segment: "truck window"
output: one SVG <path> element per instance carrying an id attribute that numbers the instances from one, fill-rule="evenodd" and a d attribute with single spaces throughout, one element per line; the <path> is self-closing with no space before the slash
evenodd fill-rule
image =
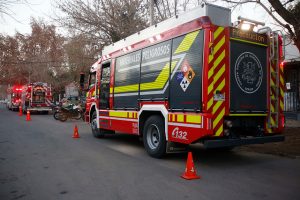
<path id="1" fill-rule="evenodd" d="M 92 72 L 94 73 L 90 73 L 89 78 L 89 83 L 88 81 L 89 89 L 93 87 L 95 85 L 96 79 L 96 72 Z"/>
<path id="2" fill-rule="evenodd" d="M 109 109 L 109 99 L 110 81 L 110 63 L 107 63 L 102 66 L 102 67 L 100 87 L 100 108 L 103 109 Z"/>

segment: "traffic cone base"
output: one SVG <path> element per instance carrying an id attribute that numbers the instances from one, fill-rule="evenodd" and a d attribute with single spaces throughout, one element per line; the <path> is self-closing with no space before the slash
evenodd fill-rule
<path id="1" fill-rule="evenodd" d="M 201 177 L 197 175 L 194 165 L 193 159 L 192 157 L 192 153 L 190 152 L 189 151 L 188 155 L 185 171 L 183 175 L 180 176 L 183 178 L 189 180 L 196 179 L 200 179 Z"/>
<path id="2" fill-rule="evenodd" d="M 76 138 L 80 138 L 78 131 L 77 125 L 75 125 L 74 130 L 73 136 L 71 137 Z"/>
<path id="3" fill-rule="evenodd" d="M 27 121 L 31 121 L 30 112 L 31 111 L 27 111 L 26 120 Z"/>

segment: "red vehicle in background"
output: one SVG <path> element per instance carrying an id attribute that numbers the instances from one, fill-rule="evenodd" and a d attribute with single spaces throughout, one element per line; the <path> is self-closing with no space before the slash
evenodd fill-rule
<path id="1" fill-rule="evenodd" d="M 39 82 L 35 82 L 35 83 L 28 84 L 23 86 L 22 91 L 22 96 L 21 101 L 22 109 L 24 113 L 28 111 L 47 112 L 51 111 L 52 109 L 51 104 L 52 106 L 52 95 L 51 86 L 50 86 L 46 83 Z"/>
<path id="2" fill-rule="evenodd" d="M 8 95 L 7 96 L 8 101 L 7 104 L 7 108 L 10 110 L 18 110 L 19 106 L 20 106 L 21 100 L 22 86 L 18 85 L 14 85 L 14 86 L 9 87 L 7 90 Z"/>

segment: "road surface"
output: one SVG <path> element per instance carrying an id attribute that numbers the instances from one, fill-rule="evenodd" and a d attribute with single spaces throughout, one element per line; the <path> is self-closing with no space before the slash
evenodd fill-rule
<path id="1" fill-rule="evenodd" d="M 197 172 L 201 179 L 188 181 L 179 176 L 184 172 L 187 154 L 172 154 L 163 159 L 155 159 L 148 156 L 145 151 L 142 143 L 137 137 L 120 134 L 107 136 L 103 139 L 97 139 L 92 136 L 89 126 L 81 121 L 74 121 L 61 122 L 54 120 L 51 115 L 31 115 L 32 121 L 26 122 L 25 116 L 19 117 L 17 112 L 8 111 L 2 106 L 0 110 L 0 199 L 43 200 L 53 199 L 92 200 L 97 199 L 108 200 L 158 200 L 191 199 L 204 200 L 227 199 L 234 200 L 261 199 L 280 200 L 284 199 L 293 200 L 300 200 L 300 158 L 295 159 L 243 151 L 238 149 L 228 153 L 206 152 L 197 145 L 191 147 Z M 81 139 L 72 139 L 73 129 L 77 123 Z"/>

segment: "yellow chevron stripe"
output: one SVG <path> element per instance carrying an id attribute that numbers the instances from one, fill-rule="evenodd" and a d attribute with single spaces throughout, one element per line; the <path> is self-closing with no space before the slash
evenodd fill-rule
<path id="1" fill-rule="evenodd" d="M 271 125 L 275 125 L 276 124 L 274 120 L 273 121 L 273 117 L 271 117 Z"/>
<path id="2" fill-rule="evenodd" d="M 270 106 L 271 112 L 274 112 L 275 110 L 273 105 L 271 103 Z"/>
<path id="3" fill-rule="evenodd" d="M 214 72 L 214 68 L 213 66 L 210 70 L 209 68 L 208 75 L 208 79 L 210 79 Z"/>
<path id="4" fill-rule="evenodd" d="M 217 113 L 216 112 L 222 104 L 224 102 L 220 101 L 217 101 L 213 108 L 213 114 Z"/>
<path id="5" fill-rule="evenodd" d="M 270 84 L 271 86 L 275 86 L 275 85 L 272 79 L 270 79 Z"/>
<path id="6" fill-rule="evenodd" d="M 283 86 L 284 84 L 284 80 L 282 76 L 280 76 L 280 81 Z"/>
<path id="7" fill-rule="evenodd" d="M 282 111 L 284 109 L 284 105 L 283 101 L 280 101 L 280 107 Z"/>
<path id="8" fill-rule="evenodd" d="M 225 114 L 225 108 L 223 108 L 219 114 L 215 120 L 214 118 L 213 124 L 213 128 L 215 128 L 217 124 L 218 124 Z"/>
<path id="9" fill-rule="evenodd" d="M 127 112 L 125 111 L 110 111 L 109 114 L 110 117 L 116 117 L 127 118 Z"/>
<path id="10" fill-rule="evenodd" d="M 207 106 L 208 111 L 209 110 L 213 104 L 213 98 L 212 98 L 208 101 Z"/>
<path id="11" fill-rule="evenodd" d="M 178 47 L 175 52 L 175 54 L 181 53 L 189 50 L 197 36 L 199 32 L 200 31 L 194 31 L 196 32 L 192 32 L 188 34 L 187 34 L 181 43 Z"/>
<path id="12" fill-rule="evenodd" d="M 214 81 L 215 83 L 218 79 L 219 80 L 220 77 L 224 74 L 225 70 L 225 64 L 224 64 L 217 73 L 214 77 Z"/>
<path id="13" fill-rule="evenodd" d="M 266 129 L 267 133 L 272 133 L 272 129 L 267 127 Z M 268 126 L 268 125 L 267 124 L 267 126 Z"/>
<path id="14" fill-rule="evenodd" d="M 217 44 L 214 48 L 214 52 L 218 52 L 218 51 L 225 43 L 225 36 L 222 37 L 222 38 Z"/>
<path id="15" fill-rule="evenodd" d="M 221 83 L 217 86 L 216 90 L 217 90 L 221 91 L 225 86 L 225 78 L 224 78 Z"/>
<path id="16" fill-rule="evenodd" d="M 129 118 L 133 118 L 134 113 L 132 112 L 128 112 L 128 116 Z"/>
<path id="17" fill-rule="evenodd" d="M 214 33 L 214 39 L 218 38 L 218 37 L 222 32 L 224 29 L 223 27 L 218 27 L 216 31 Z"/>
<path id="18" fill-rule="evenodd" d="M 216 132 L 215 135 L 216 136 L 220 136 L 222 134 L 223 130 L 223 123 Z"/>
<path id="19" fill-rule="evenodd" d="M 223 50 L 223 51 L 220 55 L 215 61 L 214 63 L 214 67 L 218 66 L 220 62 L 224 59 L 225 55 L 225 50 Z"/>
<path id="20" fill-rule="evenodd" d="M 281 97 L 284 97 L 284 92 L 282 88 L 280 88 L 280 93 Z"/>
<path id="21" fill-rule="evenodd" d="M 208 87 L 208 94 L 210 94 L 212 92 L 213 88 L 213 83 L 211 83 Z"/>
<path id="22" fill-rule="evenodd" d="M 209 62 L 207 63 L 209 63 L 213 60 L 214 56 L 210 54 L 209 57 Z"/>
<path id="23" fill-rule="evenodd" d="M 158 76 L 154 82 L 145 83 L 141 83 L 140 86 L 140 91 L 153 90 L 158 89 L 162 89 L 166 83 L 169 78 L 169 61 L 164 67 L 161 72 Z M 115 87 L 114 93 L 118 93 L 133 92 L 137 92 L 139 87 L 139 85 L 137 84 L 132 84 L 134 85 L 121 86 Z M 171 72 L 173 71 L 178 61 L 173 61 L 171 67 Z"/>
<path id="24" fill-rule="evenodd" d="M 170 123 L 171 119 L 171 114 L 169 114 L 168 116 L 168 120 Z"/>

